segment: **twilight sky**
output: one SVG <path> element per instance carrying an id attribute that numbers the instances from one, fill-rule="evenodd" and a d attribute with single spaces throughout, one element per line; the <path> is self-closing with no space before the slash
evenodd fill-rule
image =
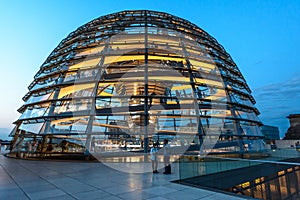
<path id="1" fill-rule="evenodd" d="M 21 115 L 16 111 L 23 103 L 21 98 L 27 93 L 29 84 L 33 81 L 33 77 L 43 62 L 59 42 L 78 27 L 100 16 L 124 10 L 137 9 L 146 9 L 166 12 L 188 20 L 197 25 L 218 40 L 232 57 L 244 76 L 257 102 L 257 106 L 261 113 L 260 118 L 264 124 L 278 126 L 282 137 L 285 133 L 289 125 L 286 116 L 292 113 L 300 113 L 300 38 L 300 1 L 252 0 L 234 0 L 230 1 L 212 0 L 144 0 L 130 1 L 118 0 L 114 1 L 104 0 L 88 0 L 84 1 L 70 0 L 32 1 L 34 0 L 19 1 L 13 0 L 7 1 L 1 0 L 0 5 L 0 60 L 1 78 L 0 90 L 1 94 L 0 111 L 0 134 L 13 127 L 12 123 Z"/>

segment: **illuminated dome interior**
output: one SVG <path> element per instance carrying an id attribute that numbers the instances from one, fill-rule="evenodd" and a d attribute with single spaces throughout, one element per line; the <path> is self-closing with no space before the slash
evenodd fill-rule
<path id="1" fill-rule="evenodd" d="M 60 42 L 42 65 L 28 88 L 28 93 L 23 97 L 24 103 L 18 111 L 22 114 L 15 124 L 15 128 L 11 134 L 14 138 L 12 152 L 20 152 L 27 148 L 36 153 L 72 153 L 97 152 L 101 153 L 126 151 L 147 152 L 150 144 L 155 141 L 161 142 L 165 138 L 169 139 L 172 147 L 190 151 L 235 152 L 260 150 L 262 146 L 262 135 L 259 128 L 261 123 L 258 118 L 259 112 L 255 107 L 255 101 L 243 76 L 230 56 L 214 38 L 191 22 L 166 13 L 144 10 L 124 11 L 99 17 L 80 27 Z"/>

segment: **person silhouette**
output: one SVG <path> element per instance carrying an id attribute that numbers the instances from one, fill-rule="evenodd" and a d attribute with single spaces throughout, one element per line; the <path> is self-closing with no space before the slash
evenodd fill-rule
<path id="1" fill-rule="evenodd" d="M 165 170 L 164 174 L 171 174 L 171 170 L 170 159 L 171 151 L 169 143 L 168 145 L 168 140 L 166 139 L 164 139 L 164 148 L 163 146 L 164 154 L 164 160 Z"/>
<path id="2" fill-rule="evenodd" d="M 157 153 L 158 151 L 158 147 L 157 143 L 153 143 L 153 145 L 151 149 L 150 150 L 150 158 L 152 163 L 152 167 L 153 173 L 159 173 L 157 169 L 158 165 L 158 157 Z"/>

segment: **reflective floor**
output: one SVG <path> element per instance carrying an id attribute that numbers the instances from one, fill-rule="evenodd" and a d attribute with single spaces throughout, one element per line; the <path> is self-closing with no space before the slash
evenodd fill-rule
<path id="1" fill-rule="evenodd" d="M 65 199 L 131 199 L 200 199 L 204 200 L 215 199 L 229 200 L 236 199 L 246 199 L 225 194 L 191 187 L 170 182 L 170 181 L 179 179 L 178 165 L 176 163 L 172 164 L 173 168 L 172 175 L 164 175 L 161 168 L 159 174 L 152 174 L 151 172 L 141 173 L 127 173 L 119 171 L 101 163 L 70 161 L 66 162 L 25 160 L 8 158 L 0 154 L 0 199 L 56 199 L 54 200 Z"/>

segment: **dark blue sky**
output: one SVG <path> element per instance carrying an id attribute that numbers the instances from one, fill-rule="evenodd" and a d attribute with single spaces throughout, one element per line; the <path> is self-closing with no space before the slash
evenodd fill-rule
<path id="1" fill-rule="evenodd" d="M 180 0 L 164 1 L 160 0 L 126 1 L 122 0 L 116 1 L 90 1 L 62 0 L 40 1 L 11 1 L 0 1 L 0 55 L 1 79 L 0 90 L 2 94 L 1 103 L 0 128 L 11 128 L 12 124 L 19 116 L 16 110 L 22 105 L 22 98 L 28 90 L 27 86 L 31 83 L 35 74 L 42 63 L 59 42 L 78 27 L 102 15 L 129 9 L 147 9 L 167 12 L 190 21 L 196 24 L 218 40 L 232 57 L 245 77 L 257 102 L 257 106 L 261 113 L 260 118 L 264 124 L 279 126 L 281 135 L 285 133 L 289 125 L 286 116 L 291 113 L 300 113 L 300 66 L 299 62 L 300 44 L 300 1 L 274 1 L 262 1 L 254 0 L 248 1 L 195 0 L 188 1 Z"/>

